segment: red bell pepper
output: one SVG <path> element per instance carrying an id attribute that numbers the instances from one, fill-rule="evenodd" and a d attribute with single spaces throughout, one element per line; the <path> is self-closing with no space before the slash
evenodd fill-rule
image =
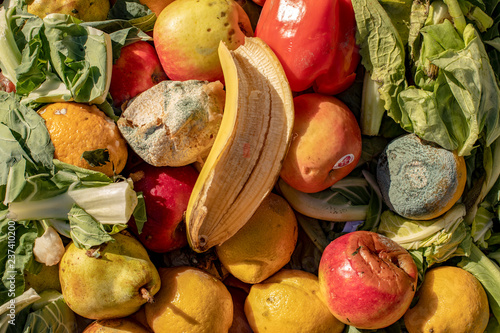
<path id="1" fill-rule="evenodd" d="M 283 66 L 292 90 L 297 92 L 306 90 L 313 85 L 316 92 L 333 95 L 341 92 L 346 89 L 354 82 L 356 69 L 360 59 L 359 50 L 355 42 L 356 24 L 353 7 L 350 0 L 268 0 L 264 5 L 254 34 L 265 41 L 275 53 Z"/>

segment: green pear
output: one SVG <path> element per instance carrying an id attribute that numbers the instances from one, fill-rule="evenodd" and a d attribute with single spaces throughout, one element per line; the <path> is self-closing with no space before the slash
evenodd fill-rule
<path id="1" fill-rule="evenodd" d="M 141 306 L 147 302 L 152 302 L 152 298 L 158 291 L 160 287 L 160 279 L 157 269 L 151 261 L 146 250 L 139 241 L 129 234 L 118 233 L 113 235 L 114 241 L 109 242 L 97 250 L 87 250 L 78 248 L 73 242 L 69 244 L 59 266 L 59 276 L 63 295 L 66 302 L 73 311 L 83 317 L 91 319 L 106 319 L 124 317 L 138 311 Z"/>

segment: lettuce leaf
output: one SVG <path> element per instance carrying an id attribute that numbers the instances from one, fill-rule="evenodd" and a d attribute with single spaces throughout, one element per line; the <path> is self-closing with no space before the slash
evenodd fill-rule
<path id="1" fill-rule="evenodd" d="M 413 4 L 411 13 L 408 40 L 410 55 L 409 69 L 405 67 L 406 56 L 403 40 L 384 8 L 378 1 L 364 0 L 353 0 L 353 6 L 356 17 L 358 33 L 357 38 L 364 68 L 371 74 L 371 79 L 379 84 L 380 98 L 385 101 L 384 107 L 388 115 L 392 118 L 406 131 L 415 133 L 422 138 L 436 143 L 449 150 L 457 150 L 459 155 L 468 156 L 475 147 L 478 139 L 484 138 L 486 147 L 490 145 L 500 136 L 500 114 L 497 109 L 500 104 L 500 92 L 497 82 L 497 76 L 490 62 L 491 53 L 486 48 L 479 33 L 473 24 L 464 25 L 460 30 L 446 19 L 442 23 L 430 24 L 425 19 L 429 12 L 425 4 Z M 413 77 L 406 80 L 407 69 L 412 71 Z M 499 29 L 497 24 L 491 29 Z"/>
<path id="2" fill-rule="evenodd" d="M 380 85 L 379 91 L 380 97 L 385 103 L 385 108 L 390 116 L 397 122 L 400 122 L 402 115 L 397 102 L 397 96 L 407 85 L 405 74 L 405 49 L 403 41 L 387 12 L 377 0 L 353 0 L 352 3 L 357 24 L 357 43 L 360 47 L 360 53 L 362 57 L 361 62 L 365 68 L 371 75 L 371 79 Z"/>
<path id="3" fill-rule="evenodd" d="M 402 113 L 406 115 L 403 119 L 402 125 L 424 139 L 435 142 L 445 148 L 451 150 L 457 150 L 459 155 L 469 155 L 480 136 L 484 133 L 486 147 L 500 136 L 500 117 L 498 110 L 500 92 L 486 51 L 479 35 L 472 25 L 467 25 L 464 31 L 463 41 L 448 20 L 441 24 L 433 25 L 422 28 L 421 32 L 424 36 L 421 51 L 421 57 L 416 67 L 415 82 L 421 87 L 410 87 L 401 92 L 398 98 Z"/>

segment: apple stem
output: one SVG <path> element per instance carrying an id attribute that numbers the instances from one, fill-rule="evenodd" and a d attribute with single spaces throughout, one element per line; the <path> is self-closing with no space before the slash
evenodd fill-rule
<path id="1" fill-rule="evenodd" d="M 154 299 L 153 298 L 149 292 L 145 287 L 141 287 L 139 291 L 140 291 L 141 296 L 149 303 L 154 303 Z"/>

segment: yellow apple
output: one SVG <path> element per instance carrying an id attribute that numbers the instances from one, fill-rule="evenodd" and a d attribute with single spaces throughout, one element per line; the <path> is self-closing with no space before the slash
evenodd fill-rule
<path id="1" fill-rule="evenodd" d="M 176 0 L 163 9 L 157 19 L 153 32 L 154 44 L 164 70 L 167 75 L 171 80 L 182 81 L 193 79 L 210 81 L 223 80 L 223 76 L 218 53 L 218 48 L 220 41 L 224 42 L 230 50 L 234 50 L 240 45 L 244 44 L 245 36 L 253 36 L 253 30 L 248 16 L 241 6 L 233 0 Z"/>

